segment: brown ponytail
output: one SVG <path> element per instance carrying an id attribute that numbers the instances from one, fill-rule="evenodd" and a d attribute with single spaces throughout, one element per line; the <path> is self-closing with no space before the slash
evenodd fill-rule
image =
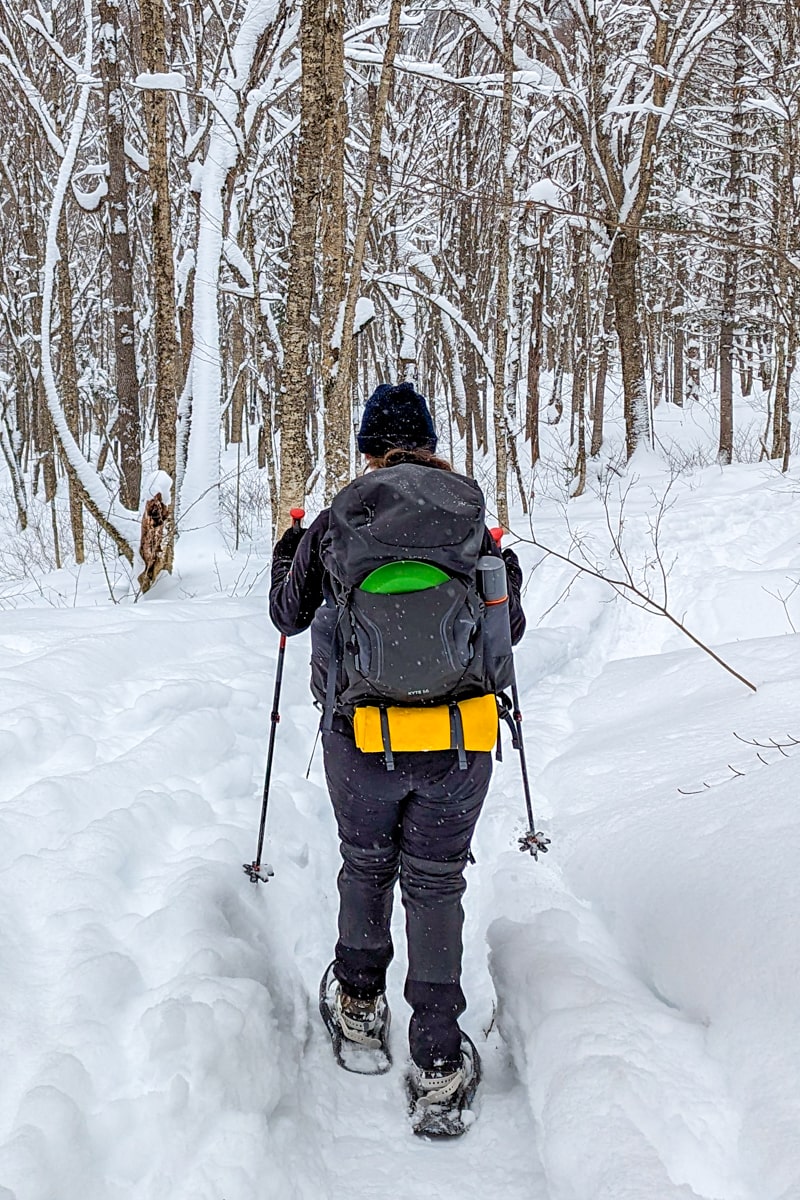
<path id="1" fill-rule="evenodd" d="M 370 457 L 369 463 L 371 468 L 377 469 L 409 463 L 427 466 L 446 471 L 453 471 L 452 464 L 446 460 L 435 455 L 431 451 L 421 448 L 410 449 L 394 448 L 387 451 L 383 456 L 376 458 Z"/>

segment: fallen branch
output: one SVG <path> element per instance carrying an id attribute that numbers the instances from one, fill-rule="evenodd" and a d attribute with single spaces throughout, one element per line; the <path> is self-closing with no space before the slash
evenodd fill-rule
<path id="1" fill-rule="evenodd" d="M 544 553 L 552 556 L 581 572 L 585 573 L 605 583 L 619 591 L 632 593 L 641 602 L 641 606 L 657 615 L 665 618 L 724 669 L 753 692 L 757 693 L 757 687 L 728 663 L 690 630 L 662 604 L 646 594 L 630 577 L 625 580 L 612 579 L 598 571 L 542 544 L 534 537 L 528 538 L 521 537 L 520 540 L 533 545 Z"/>

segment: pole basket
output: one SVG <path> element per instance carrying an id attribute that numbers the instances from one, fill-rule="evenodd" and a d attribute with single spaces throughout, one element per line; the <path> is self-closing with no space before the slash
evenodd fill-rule
<path id="1" fill-rule="evenodd" d="M 266 883 L 274 876 L 274 871 L 269 864 L 253 862 L 249 864 L 243 864 L 243 871 L 255 885 L 259 882 Z"/>
<path id="2" fill-rule="evenodd" d="M 531 829 L 524 835 L 518 839 L 520 852 L 527 852 L 532 855 L 535 860 L 538 860 L 539 853 L 546 854 L 551 843 L 551 839 L 542 832 Z"/>

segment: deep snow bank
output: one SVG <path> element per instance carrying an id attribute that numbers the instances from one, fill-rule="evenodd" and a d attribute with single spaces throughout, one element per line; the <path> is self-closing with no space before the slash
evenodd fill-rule
<path id="1" fill-rule="evenodd" d="M 407 1132 L 401 1082 L 405 1054 L 401 912 L 396 915 L 398 959 L 389 976 L 397 1070 L 383 1080 L 351 1080 L 334 1071 L 315 1008 L 315 987 L 335 940 L 337 852 L 319 757 L 304 780 L 317 717 L 308 700 L 305 638 L 290 642 L 266 851 L 278 872 L 267 888 L 254 889 L 240 872 L 254 852 L 277 640 L 266 622 L 262 595 L 232 599 L 244 566 L 233 561 L 209 582 L 195 563 L 142 603 L 110 607 L 100 593 L 58 577 L 29 598 L 40 607 L 0 613 L 0 960 L 3 1087 L 0 1091 L 0 1183 L 2 1200 L 253 1200 L 504 1196 L 504 1200 L 797 1200 L 800 1190 L 797 1137 L 800 1055 L 796 864 L 800 839 L 792 789 L 800 756 L 746 747 L 731 736 L 797 736 L 800 605 L 800 518 L 795 513 L 795 478 L 756 466 L 673 480 L 661 532 L 671 607 L 760 686 L 755 698 L 672 628 L 524 545 L 529 631 L 518 658 L 535 803 L 554 840 L 551 856 L 535 865 L 514 849 L 524 818 L 518 770 L 509 746 L 480 823 L 467 895 L 465 1024 L 483 1051 L 487 1069 L 479 1122 L 459 1146 L 422 1146 Z M 600 569 L 619 570 L 609 546 L 609 513 L 589 495 L 563 513 L 544 501 L 536 510 L 537 537 L 564 550 L 581 546 Z M 652 555 L 652 512 L 667 484 L 656 463 L 626 498 L 624 545 L 636 578 L 660 580 Z M 72 596 L 98 607 L 52 609 Z"/>

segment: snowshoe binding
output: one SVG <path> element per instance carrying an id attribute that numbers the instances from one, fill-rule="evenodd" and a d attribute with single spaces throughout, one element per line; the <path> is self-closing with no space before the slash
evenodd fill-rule
<path id="1" fill-rule="evenodd" d="M 480 1060 L 477 1050 L 470 1038 L 462 1032 L 461 1052 L 462 1058 L 461 1066 L 453 1070 L 445 1069 L 423 1070 L 413 1065 L 405 1080 L 409 1103 L 409 1111 L 414 1134 L 431 1139 L 462 1136 L 476 1118 L 470 1107 L 480 1081 Z"/>
<path id="2" fill-rule="evenodd" d="M 388 1044 L 390 1013 L 384 993 L 370 1000 L 360 1000 L 347 995 L 334 975 L 332 962 L 323 976 L 320 986 L 319 1001 L 320 1013 L 331 1038 L 334 1054 L 339 1066 L 350 1072 L 369 1075 L 384 1074 L 390 1069 L 392 1062 Z"/>

